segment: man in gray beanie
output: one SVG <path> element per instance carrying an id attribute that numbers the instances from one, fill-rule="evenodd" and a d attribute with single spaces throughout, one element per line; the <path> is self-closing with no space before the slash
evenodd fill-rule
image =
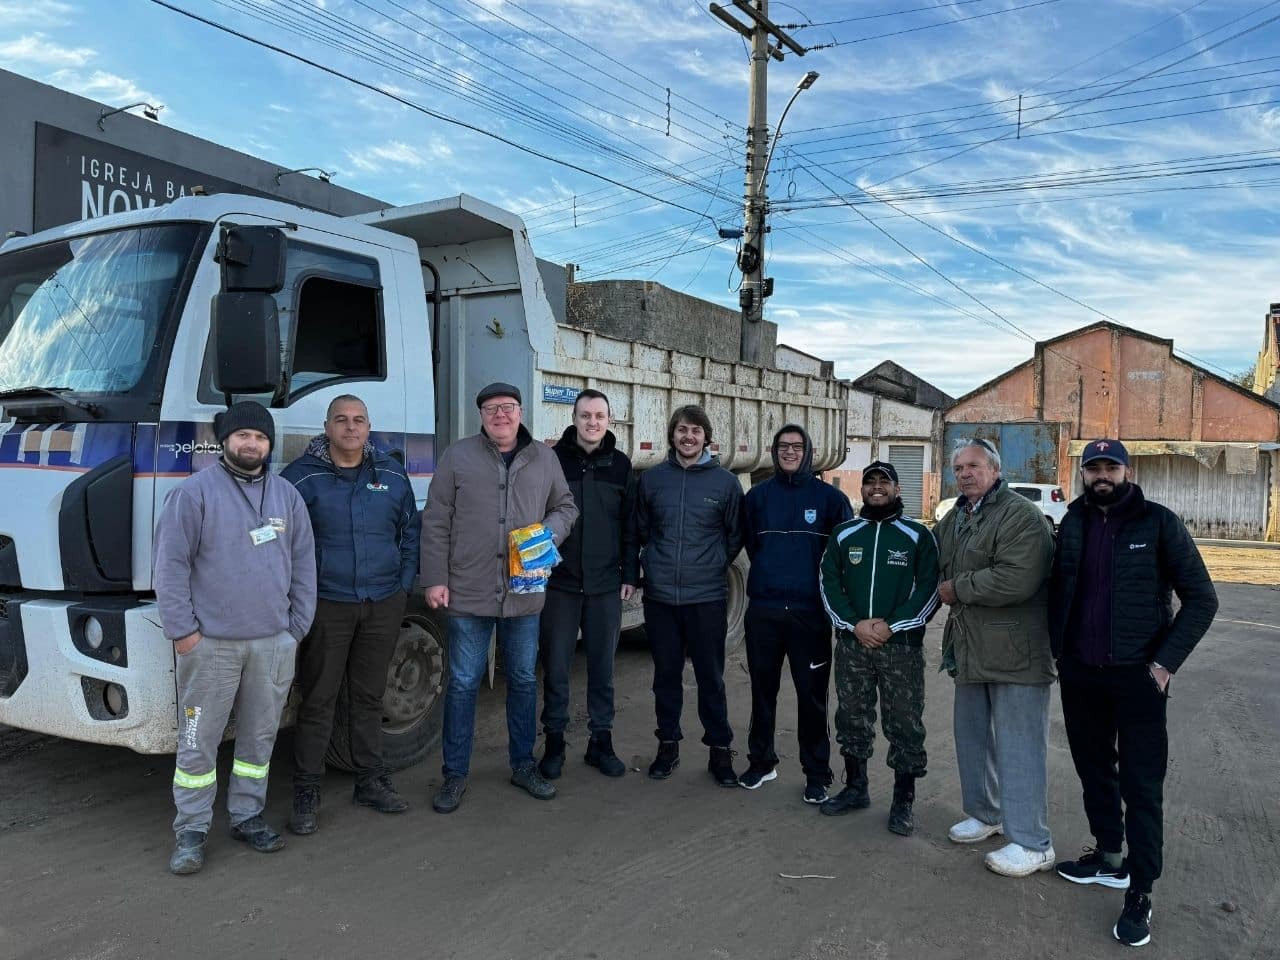
<path id="1" fill-rule="evenodd" d="M 269 764 L 284 703 L 293 680 L 296 646 L 311 625 L 316 603 L 316 570 L 312 529 L 305 504 L 293 485 L 269 474 L 267 464 L 275 440 L 271 414 L 257 402 L 242 401 L 215 417 L 215 432 L 223 450 L 219 462 L 181 482 L 167 498 L 155 532 L 154 584 L 164 634 L 174 642 L 179 728 L 173 791 L 177 814 L 173 827 L 177 838 L 169 869 L 179 875 L 200 871 L 216 792 L 216 754 L 233 706 L 237 717 L 236 743 L 227 800 L 232 836 L 263 853 L 282 848 L 282 837 L 263 821 Z"/>

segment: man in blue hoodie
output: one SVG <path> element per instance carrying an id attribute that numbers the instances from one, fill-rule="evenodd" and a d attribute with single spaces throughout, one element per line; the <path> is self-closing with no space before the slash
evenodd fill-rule
<path id="1" fill-rule="evenodd" d="M 738 783 L 752 790 L 775 778 L 778 759 L 774 749 L 776 707 L 784 657 L 788 661 L 797 697 L 800 762 L 807 781 L 803 801 L 819 805 L 825 800 L 832 777 L 826 707 L 831 666 L 832 624 L 824 609 L 819 589 L 819 569 L 830 531 L 853 516 L 847 496 L 812 473 L 812 443 L 801 425 L 785 424 L 775 435 L 771 449 L 776 475 L 746 493 L 743 511 L 743 539 L 751 564 L 747 587 L 749 602 L 745 620 L 747 662 L 751 680 L 752 707 L 749 737 L 749 766 Z"/>
<path id="2" fill-rule="evenodd" d="M 389 663 L 397 642 L 408 595 L 416 578 L 420 529 L 414 493 L 401 464 L 373 447 L 368 409 L 358 396 L 342 395 L 330 402 L 322 435 L 314 437 L 305 453 L 281 471 L 305 501 L 315 535 L 319 596 L 314 624 L 302 647 L 297 676 L 303 699 L 296 723 L 293 813 L 288 824 L 290 831 L 305 836 L 318 828 L 319 788 L 343 678 L 347 681 L 349 740 L 356 777 L 353 802 L 387 814 L 406 811 L 409 805 L 394 789 L 381 755 L 383 700 Z"/>

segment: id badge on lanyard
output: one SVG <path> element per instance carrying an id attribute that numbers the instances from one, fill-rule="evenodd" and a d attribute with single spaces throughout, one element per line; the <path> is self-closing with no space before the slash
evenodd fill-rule
<path id="1" fill-rule="evenodd" d="M 275 528 L 272 524 L 268 523 L 250 530 L 249 533 L 253 546 L 259 546 L 268 543 L 277 539 L 277 533 Z"/>

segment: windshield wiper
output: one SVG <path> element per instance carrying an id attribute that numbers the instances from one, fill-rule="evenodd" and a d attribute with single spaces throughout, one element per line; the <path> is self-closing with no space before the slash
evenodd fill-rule
<path id="1" fill-rule="evenodd" d="M 102 416 L 101 408 L 96 404 L 63 395 L 72 389 L 68 387 L 46 387 L 34 385 L 20 387 L 0 390 L 0 402 L 5 400 L 32 394 L 45 396 L 53 398 L 61 404 L 83 410 L 96 420 Z"/>

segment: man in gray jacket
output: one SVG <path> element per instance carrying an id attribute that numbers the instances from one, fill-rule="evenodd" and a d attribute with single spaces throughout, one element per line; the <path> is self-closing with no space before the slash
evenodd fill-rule
<path id="1" fill-rule="evenodd" d="M 986 866 L 1002 876 L 1021 877 L 1053 868 L 1055 857 L 1047 821 L 1047 746 L 1049 689 L 1055 677 L 1048 632 L 1047 584 L 1053 553 L 1053 540 L 1041 511 L 1004 484 L 999 453 L 987 440 L 965 440 L 953 453 L 953 470 L 961 496 L 936 529 L 943 579 L 937 588 L 940 599 L 951 606 L 944 634 L 943 665 L 955 680 L 954 735 L 965 819 L 951 827 L 949 837 L 955 843 L 975 843 L 1003 833 L 1012 842 L 984 857 Z"/>
<path id="2" fill-rule="evenodd" d="M 653 779 L 667 779 L 679 763 L 680 719 L 683 702 L 683 673 L 686 656 L 692 661 L 698 689 L 698 714 L 704 729 L 703 743 L 710 747 L 709 771 L 720 786 L 737 787 L 738 779 L 732 765 L 730 747 L 733 735 L 728 719 L 724 677 L 727 618 L 728 570 L 742 546 L 739 516 L 743 495 L 738 480 L 708 451 L 713 427 L 703 408 L 690 404 L 674 411 L 668 426 L 669 453 L 667 461 L 641 474 L 638 486 L 636 523 L 643 570 L 645 623 L 654 664 L 653 688 L 657 721 L 658 753 L 648 772 Z"/>
<path id="3" fill-rule="evenodd" d="M 224 449 L 220 462 L 183 481 L 168 497 L 156 528 L 154 582 L 164 634 L 175 643 L 179 729 L 174 785 L 176 845 L 169 866 L 174 874 L 191 874 L 201 869 L 216 790 L 216 756 L 232 707 L 237 717 L 235 751 L 227 797 L 232 836 L 261 852 L 279 851 L 285 842 L 262 818 L 271 756 L 284 703 L 293 679 L 297 644 L 310 628 L 316 605 L 316 574 L 313 532 L 305 505 L 292 484 L 270 474 L 266 466 L 275 440 L 271 414 L 258 403 L 243 400 L 215 418 L 215 432 Z"/>
<path id="4" fill-rule="evenodd" d="M 481 414 L 481 432 L 450 445 L 437 464 L 422 519 L 421 574 L 429 607 L 448 610 L 449 675 L 444 707 L 443 736 L 443 782 L 431 805 L 439 813 L 456 811 L 469 774 L 475 719 L 476 695 L 487 664 L 490 638 L 496 628 L 506 674 L 506 704 L 511 782 L 539 800 L 554 798 L 555 788 L 539 775 L 533 754 L 536 731 L 538 626 L 545 593 L 512 593 L 509 582 L 508 537 L 510 531 L 539 522 L 547 526 L 558 544 L 567 538 L 579 513 L 557 458 L 549 446 L 535 441 L 521 423 L 521 395 L 517 387 L 501 382 L 484 387 L 475 398 Z"/>

